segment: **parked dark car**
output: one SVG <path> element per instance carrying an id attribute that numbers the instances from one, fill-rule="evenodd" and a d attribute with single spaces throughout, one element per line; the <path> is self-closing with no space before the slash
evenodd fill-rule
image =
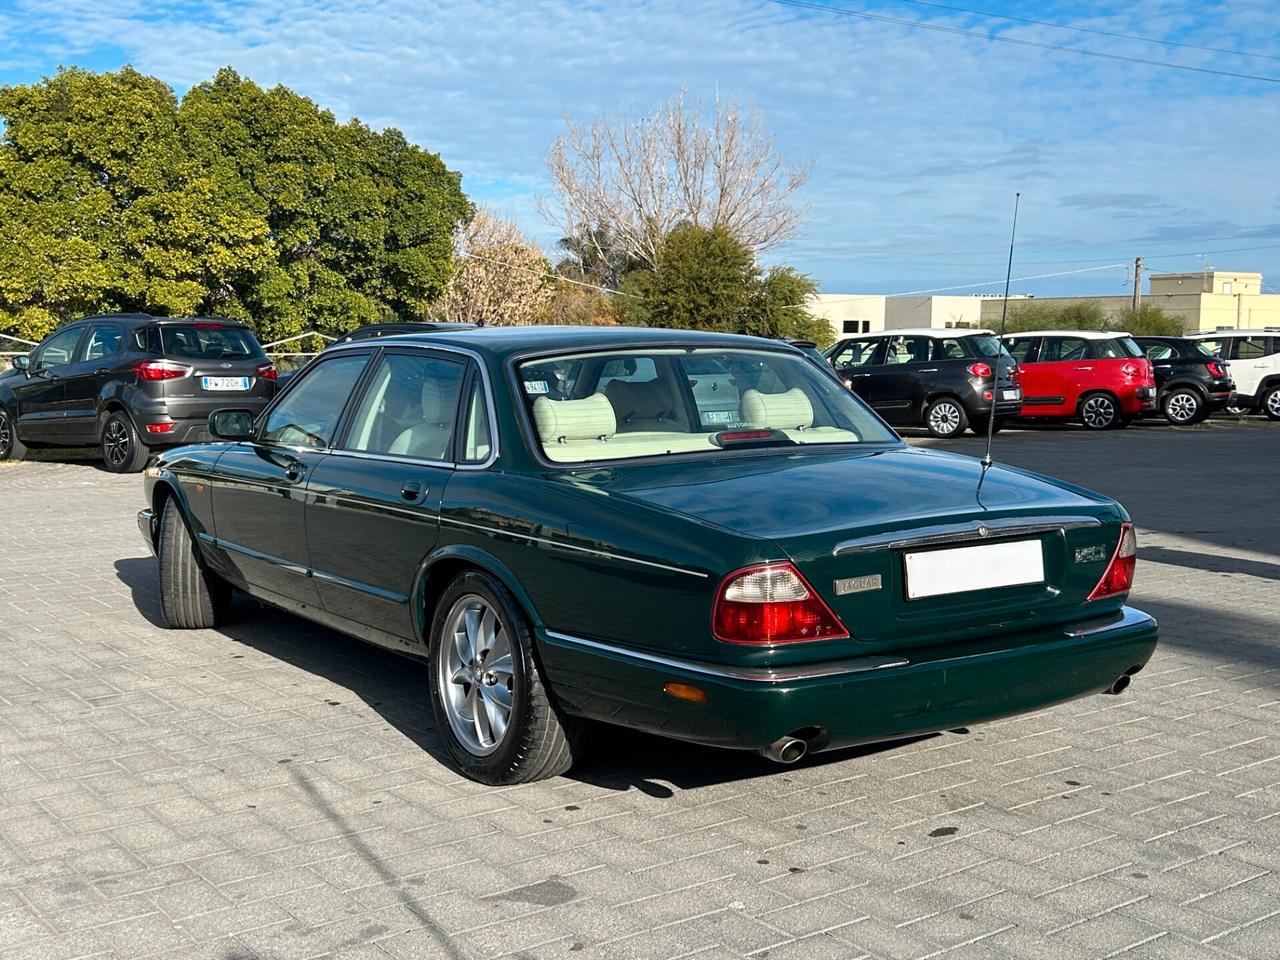
<path id="1" fill-rule="evenodd" d="M 945 329 L 903 329 L 838 341 L 825 353 L 836 370 L 871 407 L 892 426 L 926 427 L 933 436 L 945 438 L 961 434 L 968 425 L 977 434 L 985 434 L 994 408 L 996 430 L 1022 411 L 1022 396 L 1017 365 L 1001 348 L 998 338 L 989 330 Z"/>
<path id="2" fill-rule="evenodd" d="M 1133 338 L 1154 368 L 1158 408 L 1164 417 L 1173 425 L 1185 425 L 1200 422 L 1211 414 L 1230 405 L 1235 394 L 1235 388 L 1227 363 L 1218 358 L 1209 347 L 1199 341 L 1181 337 L 1165 336 L 1147 336 Z"/>
<path id="3" fill-rule="evenodd" d="M 362 340 L 377 339 L 382 337 L 441 331 L 456 331 L 476 328 L 473 323 L 442 321 L 438 322 L 420 321 L 410 322 L 390 322 L 365 325 L 357 328 L 330 343 L 325 349 L 338 345 Z M 293 369 L 280 372 L 278 380 L 281 389 L 298 370 Z"/>
<path id="4" fill-rule="evenodd" d="M 1137 551 L 1132 524 L 1117 502 L 1056 481 L 946 453 L 908 448 L 847 389 L 786 343 L 672 329 L 530 327 L 386 338 L 334 347 L 312 362 L 255 422 L 250 411 L 217 411 L 210 424 L 227 442 L 166 451 L 148 469 L 140 530 L 157 555 L 162 616 L 171 627 L 204 628 L 223 621 L 232 588 L 371 642 L 425 659 L 436 728 L 449 755 L 466 776 L 491 784 L 533 780 L 566 771 L 581 748 L 584 718 L 793 761 L 807 753 L 997 719 L 1084 695 L 1122 690 L 1153 653 L 1158 631 L 1152 618 L 1125 606 Z M 732 371 L 739 406 L 730 419 L 700 401 L 688 362 Z"/>
<path id="5" fill-rule="evenodd" d="M 1024 417 L 1055 420 L 1077 420 L 1086 428 L 1096 430 L 1124 428 L 1140 415 L 1156 409 L 1156 388 L 1153 367 L 1128 333 L 1108 331 L 1048 330 L 1011 333 L 1004 338 L 1007 350 L 1021 364 Z"/>
<path id="6" fill-rule="evenodd" d="M 21 458 L 28 447 L 98 445 L 107 470 L 124 473 L 141 470 L 151 450 L 210 439 L 207 421 L 211 410 L 231 404 L 254 411 L 261 410 L 276 392 L 277 371 L 246 324 L 222 318 L 162 318 L 141 314 L 90 316 L 54 331 L 27 355 L 14 358 L 13 369 L 0 374 L 0 460 Z"/>

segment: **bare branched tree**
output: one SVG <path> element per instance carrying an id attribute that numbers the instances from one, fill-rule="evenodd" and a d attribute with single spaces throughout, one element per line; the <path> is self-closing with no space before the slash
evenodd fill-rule
<path id="1" fill-rule="evenodd" d="M 554 281 L 549 275 L 549 264 L 541 252 L 525 238 L 514 221 L 500 217 L 488 209 L 479 208 L 474 218 L 455 238 L 458 267 L 436 309 L 443 319 L 499 326 L 533 324 L 543 315 L 552 298 Z"/>
<path id="2" fill-rule="evenodd" d="M 586 126 L 567 120 L 567 131 L 552 144 L 547 158 L 554 189 L 553 201 L 543 204 L 543 215 L 577 245 L 593 247 L 592 262 L 607 264 L 623 259 L 652 269 L 664 236 L 682 222 L 706 228 L 723 227 L 754 252 L 769 250 L 793 236 L 805 211 L 794 197 L 809 175 L 809 167 L 785 165 L 758 112 L 718 98 L 708 122 L 699 103 L 687 101 L 684 90 L 642 118 L 602 115 Z M 620 278 L 604 277 L 611 284 Z"/>

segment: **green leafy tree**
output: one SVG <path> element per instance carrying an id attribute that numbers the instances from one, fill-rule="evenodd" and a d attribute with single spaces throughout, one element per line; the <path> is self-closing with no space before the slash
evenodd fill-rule
<path id="1" fill-rule="evenodd" d="M 757 282 L 755 292 L 745 319 L 743 332 L 765 337 L 789 340 L 812 340 L 823 348 L 835 340 L 830 324 L 825 319 L 812 315 L 805 305 L 817 291 L 817 282 L 789 266 L 773 267 Z"/>
<path id="2" fill-rule="evenodd" d="M 1136 312 L 1131 307 L 1123 311 L 1115 318 L 1115 326 L 1119 329 L 1125 330 L 1135 335 L 1164 336 L 1182 336 L 1185 332 L 1185 319 L 1182 315 L 1170 313 L 1158 304 L 1143 303 Z"/>
<path id="3" fill-rule="evenodd" d="M 104 75 L 72 68 L 36 84 L 0 88 L 0 328 L 34 340 L 65 320 L 95 311 L 139 310 L 161 314 L 221 313 L 251 321 L 265 340 L 286 337 L 313 327 L 336 332 L 375 319 L 422 317 L 445 288 L 453 269 L 452 234 L 472 214 L 458 175 L 393 129 L 376 133 L 357 121 L 339 125 L 331 114 L 282 86 L 267 91 L 227 69 L 189 91 L 180 104 L 166 84 L 128 68 Z"/>

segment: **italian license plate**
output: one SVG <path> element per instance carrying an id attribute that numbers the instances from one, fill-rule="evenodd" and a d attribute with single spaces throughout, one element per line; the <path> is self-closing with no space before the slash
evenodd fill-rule
<path id="1" fill-rule="evenodd" d="M 201 381 L 203 389 L 207 391 L 245 391 L 249 389 L 249 377 L 204 376 Z"/>
<path id="2" fill-rule="evenodd" d="M 1020 390 L 1014 389 L 1006 389 L 1002 391 L 1002 400 L 1017 400 L 1021 398 Z"/>
<path id="3" fill-rule="evenodd" d="M 1044 583 L 1044 565 L 1041 541 L 1037 539 L 988 544 L 905 554 L 904 558 L 907 594 L 909 600 L 971 591 L 1040 583 Z"/>

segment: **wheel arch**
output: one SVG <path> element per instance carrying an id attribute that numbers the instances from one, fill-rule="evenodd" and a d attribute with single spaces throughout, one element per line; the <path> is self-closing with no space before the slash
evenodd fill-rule
<path id="1" fill-rule="evenodd" d="M 1175 390 L 1183 388 L 1190 388 L 1199 394 L 1202 400 L 1208 402 L 1208 391 L 1204 384 L 1196 379 L 1189 377 L 1183 378 L 1172 378 L 1165 383 L 1160 392 L 1162 398 Z"/>
<path id="2" fill-rule="evenodd" d="M 197 546 L 196 554 L 203 565 L 203 551 L 200 547 L 197 531 L 193 522 L 190 507 L 180 483 L 171 474 L 165 473 L 155 480 L 150 495 L 151 507 L 155 517 L 153 544 L 158 549 L 159 526 L 165 504 L 171 499 L 175 502 L 179 511 L 179 515 Z"/>
<path id="3" fill-rule="evenodd" d="M 486 573 L 498 580 L 510 591 L 533 626 L 535 635 L 544 624 L 531 597 L 509 567 L 491 554 L 477 547 L 461 544 L 456 544 L 438 548 L 426 558 L 416 575 L 411 595 L 414 599 L 414 628 L 418 638 L 425 646 L 429 641 L 430 624 L 434 617 L 439 599 L 450 583 L 460 575 L 472 570 Z"/>

